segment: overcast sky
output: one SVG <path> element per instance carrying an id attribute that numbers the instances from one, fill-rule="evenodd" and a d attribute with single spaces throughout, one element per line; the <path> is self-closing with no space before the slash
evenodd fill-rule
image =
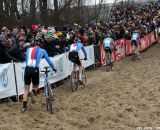
<path id="1" fill-rule="evenodd" d="M 101 1 L 101 0 L 86 0 L 87 3 L 89 2 L 89 3 L 95 4 L 95 1 L 98 5 L 99 1 Z M 104 3 L 114 3 L 115 2 L 115 0 L 104 0 Z M 118 1 L 121 1 L 121 0 Z M 87 2 L 87 1 L 89 1 Z M 91 1 L 93 1 L 91 2 Z"/>

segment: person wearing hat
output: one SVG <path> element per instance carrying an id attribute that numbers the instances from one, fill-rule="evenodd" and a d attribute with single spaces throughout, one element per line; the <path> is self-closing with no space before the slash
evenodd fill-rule
<path id="1" fill-rule="evenodd" d="M 58 37 L 62 36 L 62 32 L 61 31 L 57 31 L 56 34 Z"/>
<path id="2" fill-rule="evenodd" d="M 30 88 L 31 82 L 33 85 L 33 89 L 36 93 L 39 85 L 39 65 L 42 58 L 43 57 L 44 57 L 54 72 L 57 72 L 57 70 L 56 70 L 54 65 L 50 59 L 46 51 L 47 50 L 42 49 L 41 46 L 43 43 L 43 39 L 40 38 L 40 39 L 35 40 L 34 45 L 34 47 L 31 47 L 27 49 L 26 54 L 26 66 L 24 76 L 24 83 L 25 81 L 23 100 L 23 107 L 22 111 L 25 112 L 27 109 L 27 102 Z M 36 102 L 35 101 L 32 95 L 31 97 L 32 103 Z M 32 93 L 31 91 L 30 95 Z"/>
<path id="3" fill-rule="evenodd" d="M 52 33 L 54 32 L 48 31 L 45 36 L 44 45 L 44 49 L 47 51 L 48 55 L 52 57 L 58 54 L 61 54 L 62 53 L 59 48 L 60 48 L 60 41 L 57 35 L 55 34 Z"/>

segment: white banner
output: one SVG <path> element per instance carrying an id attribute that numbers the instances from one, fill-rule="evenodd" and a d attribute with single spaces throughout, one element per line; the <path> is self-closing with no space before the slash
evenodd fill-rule
<path id="1" fill-rule="evenodd" d="M 61 80 L 65 78 L 69 75 L 70 75 L 71 72 L 73 67 L 71 66 L 73 66 L 71 62 L 67 59 L 69 54 L 65 53 L 61 55 L 58 55 L 52 58 L 50 56 L 51 61 L 53 62 L 56 69 L 57 69 L 57 73 L 55 74 L 53 70 L 50 67 L 50 72 L 48 76 L 49 77 L 49 81 L 50 83 L 54 83 Z M 16 71 L 17 79 L 18 93 L 19 95 L 23 94 L 24 90 L 24 73 L 26 64 L 24 63 L 16 63 Z M 43 71 L 45 66 L 49 66 L 46 60 L 44 59 L 42 59 L 40 63 L 39 71 L 40 71 L 40 83 L 39 88 L 43 87 L 44 85 L 45 78 L 45 74 L 41 72 L 42 69 Z"/>
<path id="2" fill-rule="evenodd" d="M 68 53 L 63 53 L 65 54 L 58 55 L 52 58 L 50 58 L 52 62 L 53 62 L 56 69 L 57 69 L 57 73 L 55 74 L 53 70 L 50 67 L 50 72 L 48 76 L 49 77 L 49 81 L 50 83 L 54 83 L 63 79 L 70 75 L 73 67 L 72 63 L 68 60 Z M 45 78 L 45 74 L 41 72 L 40 75 L 40 86 L 38 87 L 43 87 L 44 85 Z M 42 69 L 43 71 L 45 66 L 49 66 L 45 59 L 43 59 L 42 61 L 41 59 L 40 68 L 40 72 Z"/>
<path id="3" fill-rule="evenodd" d="M 16 95 L 16 91 L 15 80 L 14 72 L 13 63 L 10 63 L 6 64 L 0 64 L 0 99 Z"/>
<path id="4" fill-rule="evenodd" d="M 82 60 L 83 67 L 87 68 L 88 67 L 94 64 L 95 64 L 94 50 L 94 46 L 92 45 L 85 47 L 87 54 L 87 60 L 86 61 Z M 84 59 L 84 55 L 81 49 L 80 54 L 80 59 Z"/>
<path id="5" fill-rule="evenodd" d="M 73 69 L 73 63 L 68 60 L 68 53 L 63 53 L 65 54 L 58 55 L 52 58 L 50 56 L 51 61 L 53 62 L 56 69 L 57 69 L 57 73 L 55 74 L 52 69 L 50 69 L 51 71 L 49 74 L 49 81 L 50 83 L 54 83 L 63 79 L 70 75 Z M 25 63 L 16 63 L 16 71 L 17 79 L 18 91 L 19 95 L 23 94 L 24 90 L 24 75 Z M 94 50 L 93 45 L 85 47 L 85 48 L 87 52 L 87 56 L 88 60 L 86 61 L 82 61 L 82 63 L 85 68 L 90 66 L 94 64 L 95 62 L 94 54 Z M 40 88 L 44 86 L 45 77 L 44 73 L 42 73 L 40 72 L 40 86 L 39 86 Z M 43 68 L 46 66 L 49 66 L 45 59 L 42 59 L 40 65 L 40 71 L 44 69 Z M 84 56 L 83 52 L 80 52 L 80 59 L 83 58 L 84 58 Z"/>

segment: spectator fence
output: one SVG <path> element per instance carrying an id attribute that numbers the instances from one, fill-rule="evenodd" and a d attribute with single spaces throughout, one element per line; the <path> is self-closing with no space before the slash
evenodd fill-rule
<path id="1" fill-rule="evenodd" d="M 13 63 L 1 64 L 0 65 L 0 99 L 13 96 L 18 96 L 23 94 L 24 90 L 24 75 L 25 63 L 15 63 L 11 62 Z M 68 59 L 68 52 L 52 57 L 51 58 L 51 59 L 54 63 L 58 71 L 56 74 L 52 71 L 50 72 L 49 77 L 50 82 L 53 83 L 62 80 L 70 75 L 73 67 L 73 63 L 71 63 Z M 103 44 L 98 44 L 100 45 L 92 45 L 85 47 L 88 55 L 88 60 L 86 61 L 82 61 L 85 68 L 86 68 L 97 63 L 101 63 L 101 67 L 106 65 L 105 58 L 105 53 L 103 49 Z M 130 40 L 125 40 L 124 38 L 122 39 L 116 40 L 115 43 L 117 50 L 113 50 L 113 57 L 114 61 L 118 61 L 131 54 L 131 49 Z M 150 46 L 154 43 L 160 40 L 159 29 L 156 29 L 155 32 L 152 32 L 149 34 L 140 39 L 141 43 L 139 46 L 139 50 L 142 51 Z M 40 73 L 40 88 L 42 88 L 44 84 L 44 80 L 45 76 L 44 75 Z M 44 66 L 48 65 L 46 61 L 43 59 L 40 64 L 40 70 L 42 70 Z M 83 58 L 83 53 L 81 50 L 80 55 L 80 57 Z"/>

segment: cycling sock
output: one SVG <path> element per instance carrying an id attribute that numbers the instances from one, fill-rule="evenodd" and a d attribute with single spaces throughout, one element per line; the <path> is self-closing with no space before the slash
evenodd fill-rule
<path id="1" fill-rule="evenodd" d="M 23 108 L 27 108 L 27 101 L 23 101 Z"/>

